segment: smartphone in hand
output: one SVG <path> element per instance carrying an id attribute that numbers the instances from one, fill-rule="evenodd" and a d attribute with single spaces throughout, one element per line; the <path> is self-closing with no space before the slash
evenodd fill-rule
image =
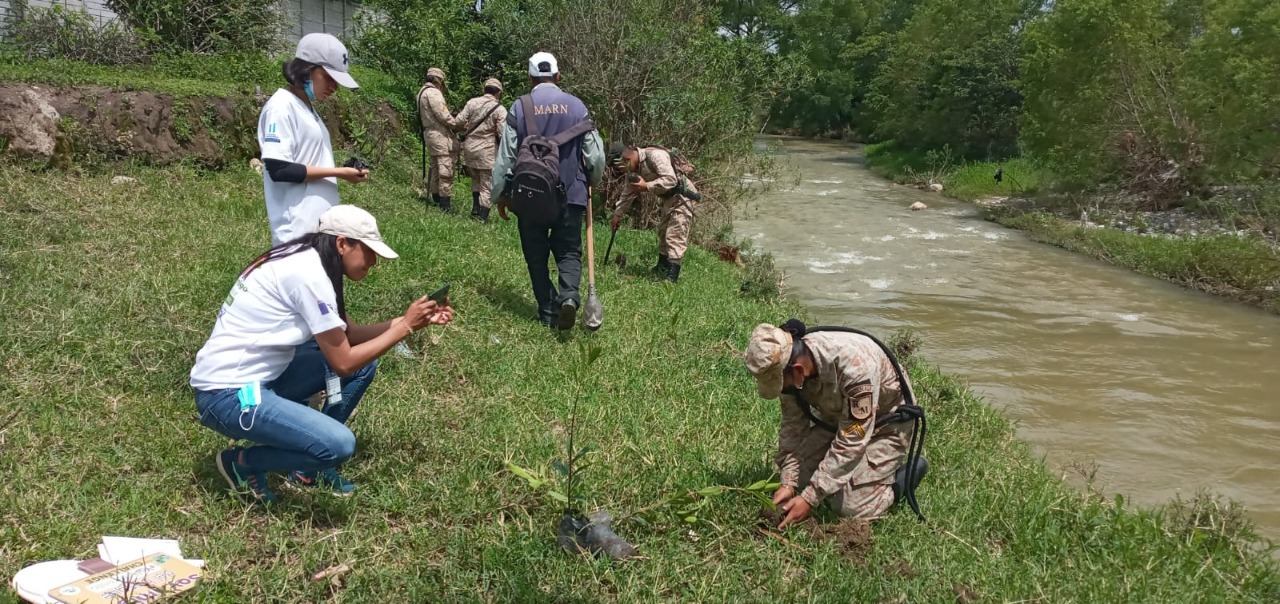
<path id="1" fill-rule="evenodd" d="M 428 295 L 428 299 L 432 300 L 438 304 L 443 305 L 447 299 L 451 283 L 444 283 L 435 291 Z"/>

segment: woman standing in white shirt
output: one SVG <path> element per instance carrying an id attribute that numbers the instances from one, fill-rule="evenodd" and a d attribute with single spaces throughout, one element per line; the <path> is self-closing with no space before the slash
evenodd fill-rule
<path id="1" fill-rule="evenodd" d="M 403 316 L 371 326 L 350 322 L 345 310 L 343 277 L 360 282 L 379 258 L 397 258 L 397 254 L 384 243 L 372 215 L 356 206 L 340 205 L 327 210 L 318 220 L 318 231 L 277 246 L 259 256 L 241 274 L 222 306 L 210 337 L 198 354 L 190 378 L 202 424 L 228 437 L 257 443 L 253 447 L 221 450 L 216 459 L 217 468 L 234 490 L 251 494 L 257 500 L 269 504 L 277 499 L 266 483 L 267 472 L 284 472 L 294 484 L 324 487 L 340 495 L 352 494 L 356 487 L 335 470 L 355 452 L 355 436 L 345 425 L 375 375 L 378 357 L 419 328 L 450 323 L 453 313 L 446 298 L 440 306 L 424 297 L 413 302 Z M 322 412 L 307 406 L 308 397 L 323 389 L 328 397 Z"/>
<path id="2" fill-rule="evenodd" d="M 264 190 L 273 246 L 315 231 L 319 217 L 326 209 L 339 204 L 337 178 L 358 184 L 368 179 L 368 170 L 349 167 L 336 167 L 329 131 L 315 109 L 315 101 L 330 98 L 340 85 L 353 89 L 359 87 L 348 71 L 348 55 L 345 47 L 334 35 L 314 33 L 305 36 L 299 41 L 295 58 L 283 64 L 283 75 L 289 85 L 276 91 L 263 107 L 258 126 L 258 139 L 264 164 Z"/>

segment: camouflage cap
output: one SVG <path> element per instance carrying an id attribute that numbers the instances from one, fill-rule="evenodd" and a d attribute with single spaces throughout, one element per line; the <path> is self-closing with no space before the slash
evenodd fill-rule
<path id="1" fill-rule="evenodd" d="M 759 395 L 766 400 L 779 398 L 783 385 L 783 370 L 790 357 L 793 343 L 792 335 L 768 323 L 757 325 L 751 336 L 744 354 L 744 361 L 749 371 L 755 376 Z"/>
<path id="2" fill-rule="evenodd" d="M 427 70 L 427 77 L 436 77 L 442 80 L 446 79 L 445 72 L 441 69 L 436 67 L 432 67 Z"/>
<path id="3" fill-rule="evenodd" d="M 485 80 L 483 84 L 483 88 L 487 88 L 492 87 L 498 89 L 499 91 L 503 90 L 503 86 L 500 80 L 494 78 L 490 78 Z"/>

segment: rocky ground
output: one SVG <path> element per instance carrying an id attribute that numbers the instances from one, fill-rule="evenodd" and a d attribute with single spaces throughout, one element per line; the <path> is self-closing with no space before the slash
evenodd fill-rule
<path id="1" fill-rule="evenodd" d="M 1063 205 L 1045 206 L 1027 201 L 1005 197 L 989 197 L 976 201 L 977 205 L 986 208 L 1039 209 L 1050 212 L 1061 218 L 1074 221 L 1086 228 L 1109 228 L 1148 236 L 1174 238 L 1212 237 L 1226 235 L 1241 237 L 1254 237 L 1267 241 L 1272 247 L 1280 249 L 1280 234 L 1267 227 L 1241 228 L 1222 219 L 1198 214 L 1183 208 L 1177 208 L 1161 211 L 1147 211 L 1114 207 L 1099 204 L 1092 208 L 1082 209 L 1078 206 L 1068 209 Z"/>

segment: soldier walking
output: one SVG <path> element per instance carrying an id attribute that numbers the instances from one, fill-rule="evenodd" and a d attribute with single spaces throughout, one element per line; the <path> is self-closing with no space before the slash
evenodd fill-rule
<path id="1" fill-rule="evenodd" d="M 491 78 L 484 82 L 483 94 L 468 101 L 455 120 L 455 126 L 460 132 L 463 159 L 470 177 L 473 200 L 471 216 L 483 222 L 488 222 L 491 207 L 492 175 L 500 137 L 507 113 L 501 102 L 503 87 L 499 80 Z"/>

